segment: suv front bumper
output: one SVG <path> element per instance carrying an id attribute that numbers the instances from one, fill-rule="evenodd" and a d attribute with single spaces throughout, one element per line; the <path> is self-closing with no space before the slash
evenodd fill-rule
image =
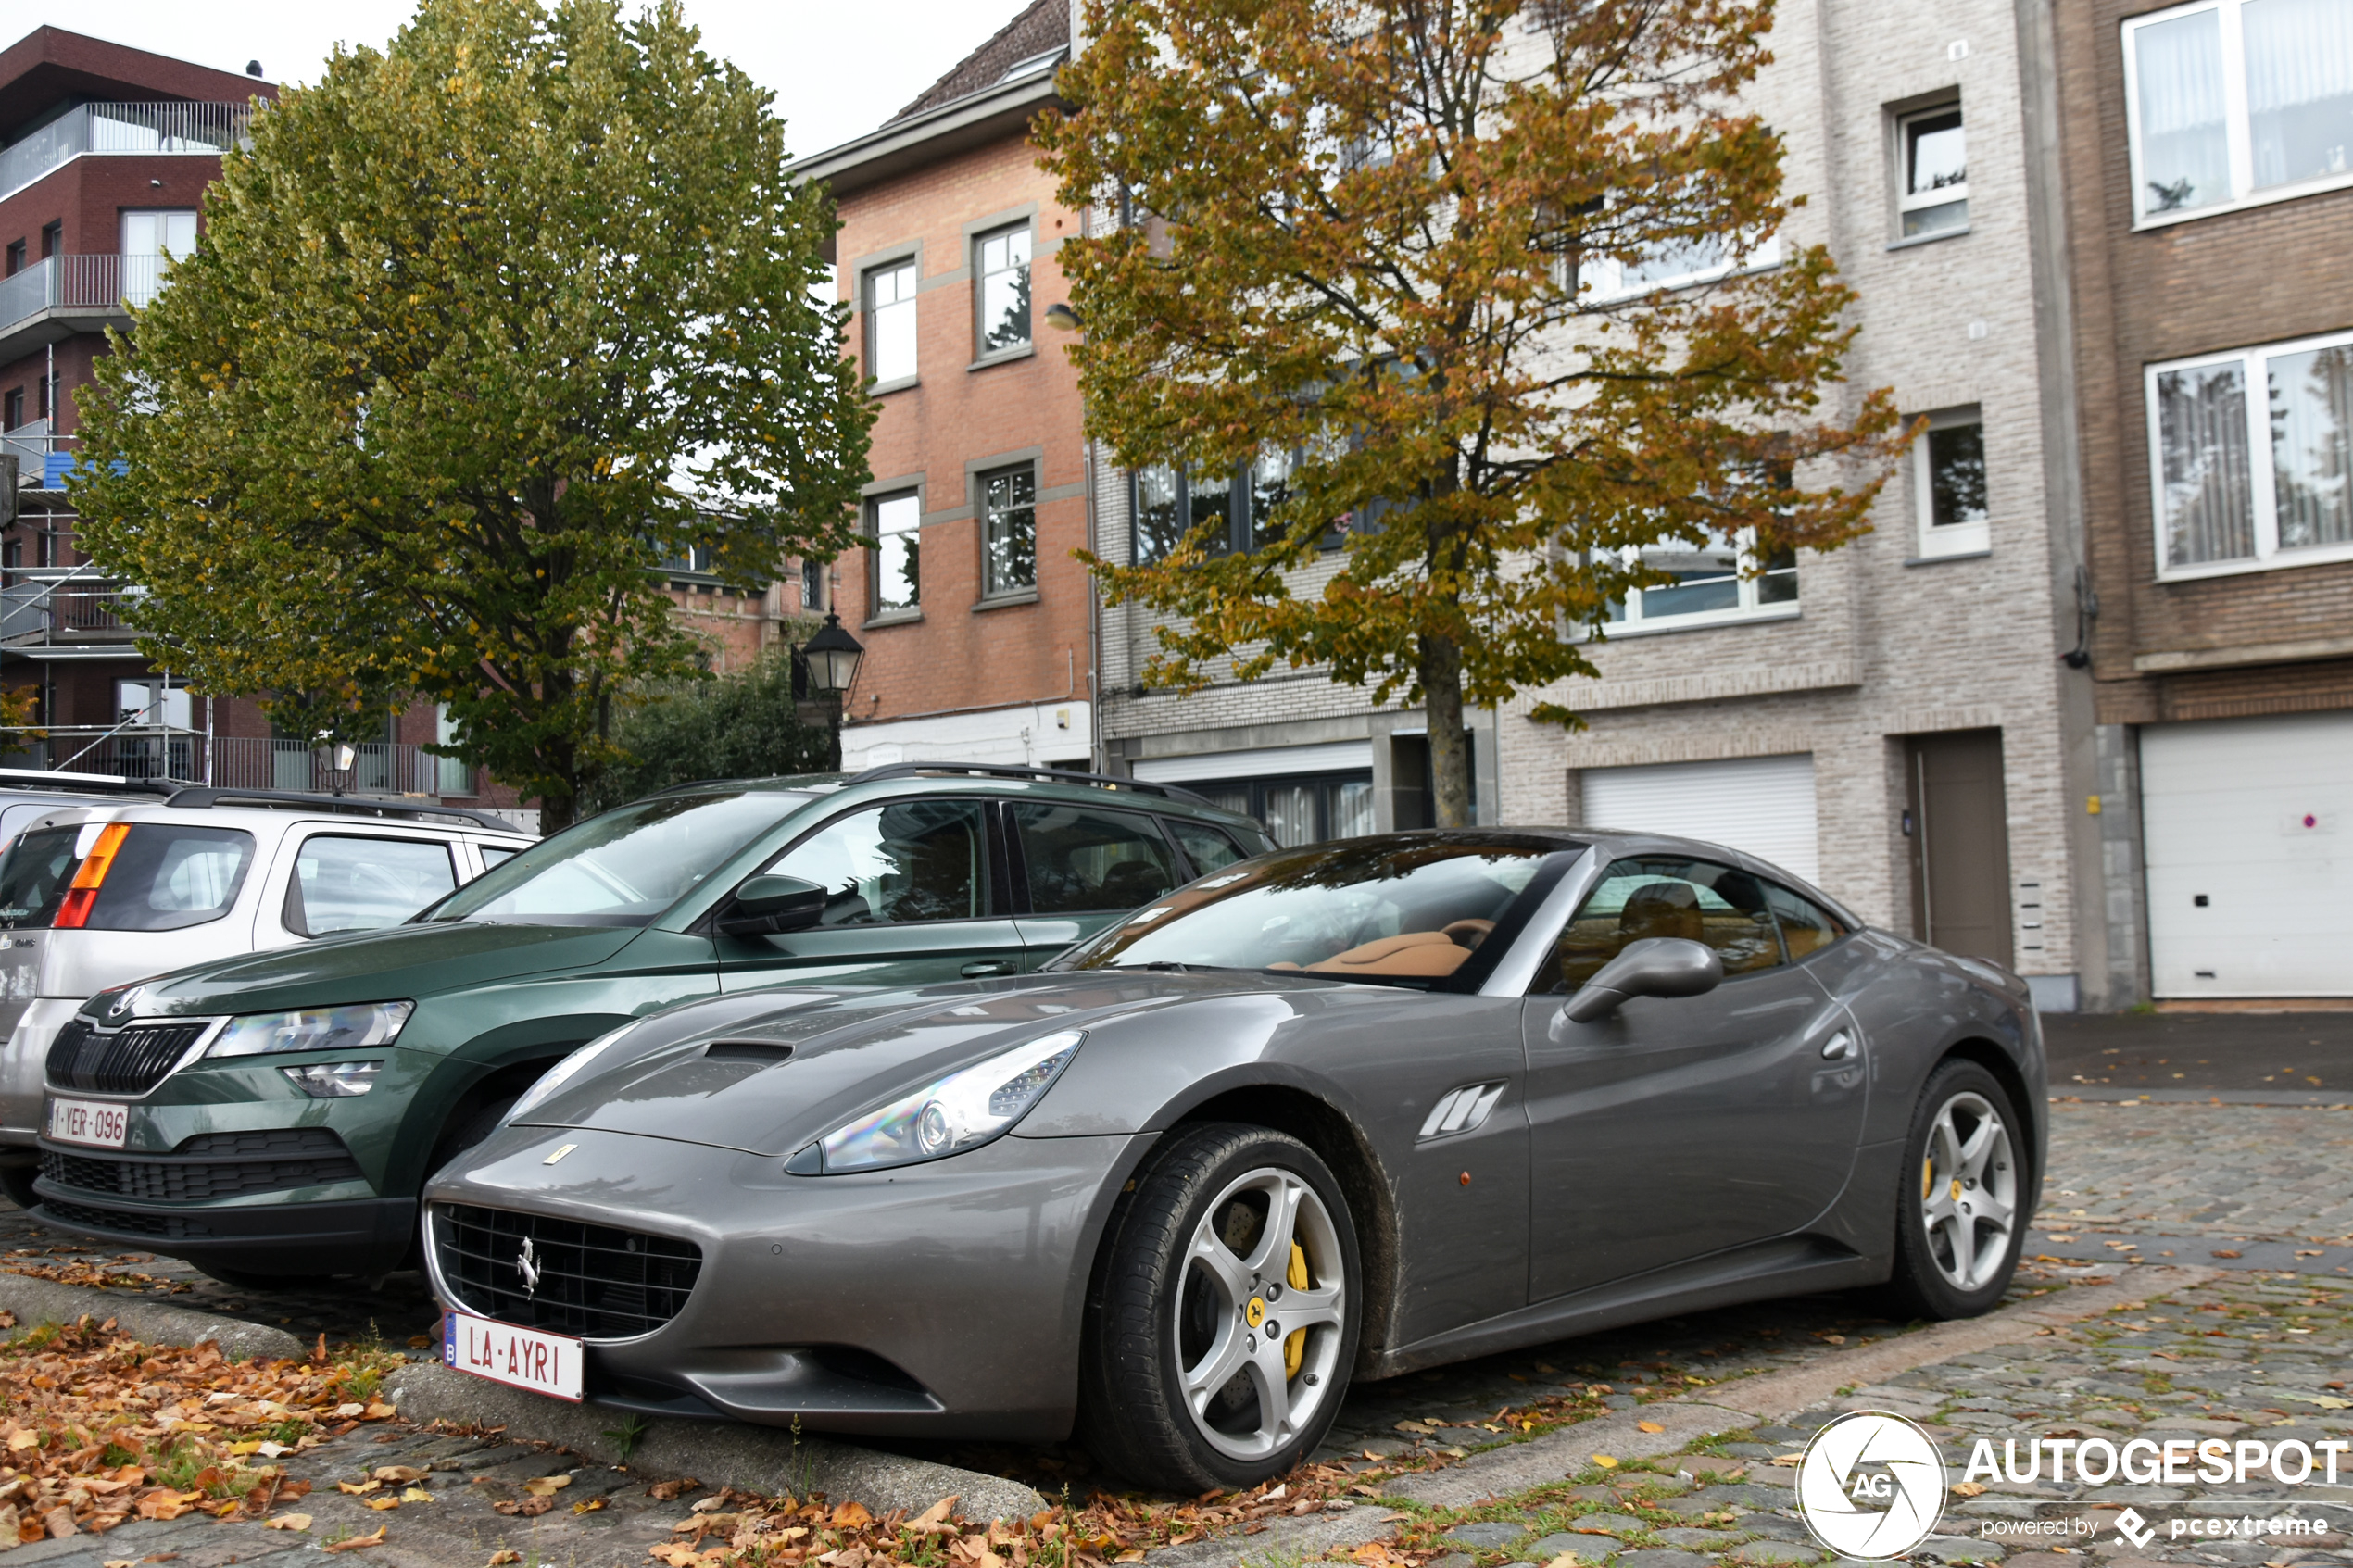
<path id="1" fill-rule="evenodd" d="M 166 1253 L 204 1266 L 208 1263 L 256 1274 L 303 1275 L 379 1272 L 406 1256 L 417 1234 L 417 1201 L 412 1198 L 307 1200 L 284 1193 L 295 1200 L 240 1204 L 161 1202 L 85 1188 L 51 1178 L 59 1158 L 92 1163 L 93 1150 L 42 1141 L 44 1173 L 33 1185 L 38 1202 L 30 1216 L 38 1222 L 120 1246 Z M 172 1160 L 141 1162 L 154 1166 L 178 1165 L 190 1169 L 220 1161 Z"/>

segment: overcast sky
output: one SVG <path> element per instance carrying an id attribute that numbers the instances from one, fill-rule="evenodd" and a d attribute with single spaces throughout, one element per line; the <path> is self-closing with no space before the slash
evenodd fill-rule
<path id="1" fill-rule="evenodd" d="M 887 6 L 817 4 L 811 0 L 684 0 L 687 17 L 702 30 L 704 48 L 730 59 L 775 94 L 775 107 L 786 121 L 787 147 L 796 157 L 824 150 L 875 128 L 1012 19 L 1024 0 L 894 0 Z M 218 6 L 185 0 L 9 0 L 0 47 L 45 23 L 233 71 L 258 58 L 272 82 L 301 82 L 315 80 L 336 42 L 384 45 L 414 8 L 408 0 L 233 0 Z"/>

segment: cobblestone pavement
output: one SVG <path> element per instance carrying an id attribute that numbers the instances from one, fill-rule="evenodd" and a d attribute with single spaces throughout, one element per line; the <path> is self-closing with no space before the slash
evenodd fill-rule
<path id="1" fill-rule="evenodd" d="M 2278 1274 L 2240 1274 L 2124 1308 L 1992 1353 L 1966 1354 L 1861 1387 L 1780 1423 L 1720 1433 L 1686 1453 L 1583 1473 L 1513 1499 L 1469 1510 L 1404 1510 L 1403 1544 L 1452 1549 L 1430 1568 L 1491 1568 L 1508 1562 L 1602 1564 L 1605 1568 L 1788 1568 L 1833 1561 L 1807 1533 L 1793 1506 L 1792 1458 L 1821 1424 L 1843 1410 L 1889 1410 L 1921 1422 L 1942 1449 L 1955 1487 L 1937 1532 L 1909 1556 L 1916 1563 L 2007 1562 L 2010 1568 L 2060 1568 L 2090 1560 L 2122 1568 L 2147 1562 L 2231 1565 L 2349 1562 L 2353 1512 L 2353 1285 Z M 2023 1481 L 1967 1467 L 1980 1437 L 2029 1471 L 2030 1438 L 2109 1445 L 2183 1440 L 2193 1458 L 2173 1475 L 2144 1470 L 2142 1449 L 2120 1474 L 2109 1451 L 2093 1455 L 2090 1483 L 2070 1464 L 2059 1480 L 2047 1459 Z M 2211 1438 L 2228 1444 L 2229 1479 L 2203 1481 L 2194 1445 Z M 2337 1444 L 2334 1486 L 2323 1444 Z M 2267 1466 L 2287 1443 L 2279 1474 Z"/>
<path id="2" fill-rule="evenodd" d="M 2137 1233 L 2353 1242 L 2353 1113 L 2323 1108 L 2071 1102 L 2062 1098 L 2053 1104 L 2051 1170 L 2045 1187 L 2044 1220 L 2071 1218 L 2087 1226 L 2131 1226 Z"/>

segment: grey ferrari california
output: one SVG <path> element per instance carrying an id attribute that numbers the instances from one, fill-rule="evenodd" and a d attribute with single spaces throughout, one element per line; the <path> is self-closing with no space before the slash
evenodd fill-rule
<path id="1" fill-rule="evenodd" d="M 2045 1140 L 2043 1045 L 2022 981 L 1863 924 L 1816 888 L 1740 852 L 1683 840 L 1566 829 L 1392 834 L 1281 851 L 1227 867 L 1148 905 L 1028 975 L 912 989 L 750 992 L 680 1006 L 618 1029 L 568 1058 L 428 1188 L 426 1254 L 446 1314 L 445 1357 L 479 1374 L 617 1406 L 854 1433 L 1081 1439 L 1097 1458 L 1138 1481 L 1191 1492 L 1285 1472 L 1318 1444 L 1349 1383 L 1667 1313 L 1789 1293 L 1880 1286 L 1914 1314 L 1981 1313 L 2004 1294 L 2036 1190 Z M 837 909 L 857 920 L 923 866 L 875 863 L 869 888 L 747 883 L 732 916 L 786 945 Z"/>

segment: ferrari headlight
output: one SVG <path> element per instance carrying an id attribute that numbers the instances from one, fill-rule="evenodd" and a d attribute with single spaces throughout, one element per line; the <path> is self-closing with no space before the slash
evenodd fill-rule
<path id="1" fill-rule="evenodd" d="M 560 1060 L 529 1087 L 508 1112 L 506 1122 L 510 1125 L 553 1097 L 564 1085 L 576 1077 L 610 1046 L 634 1027 L 634 1023 L 612 1031 L 587 1043 Z"/>
<path id="2" fill-rule="evenodd" d="M 1004 1134 L 1036 1105 L 1074 1056 L 1085 1037 L 1084 1031 L 1065 1031 L 1023 1044 L 946 1076 L 830 1133 L 794 1157 L 786 1168 L 796 1174 L 829 1174 L 901 1165 L 941 1158 L 980 1146 Z"/>
<path id="3" fill-rule="evenodd" d="M 233 1018 L 205 1053 L 210 1058 L 317 1050 L 346 1051 L 391 1046 L 414 1010 L 414 1001 L 402 1000 L 247 1015 Z"/>

